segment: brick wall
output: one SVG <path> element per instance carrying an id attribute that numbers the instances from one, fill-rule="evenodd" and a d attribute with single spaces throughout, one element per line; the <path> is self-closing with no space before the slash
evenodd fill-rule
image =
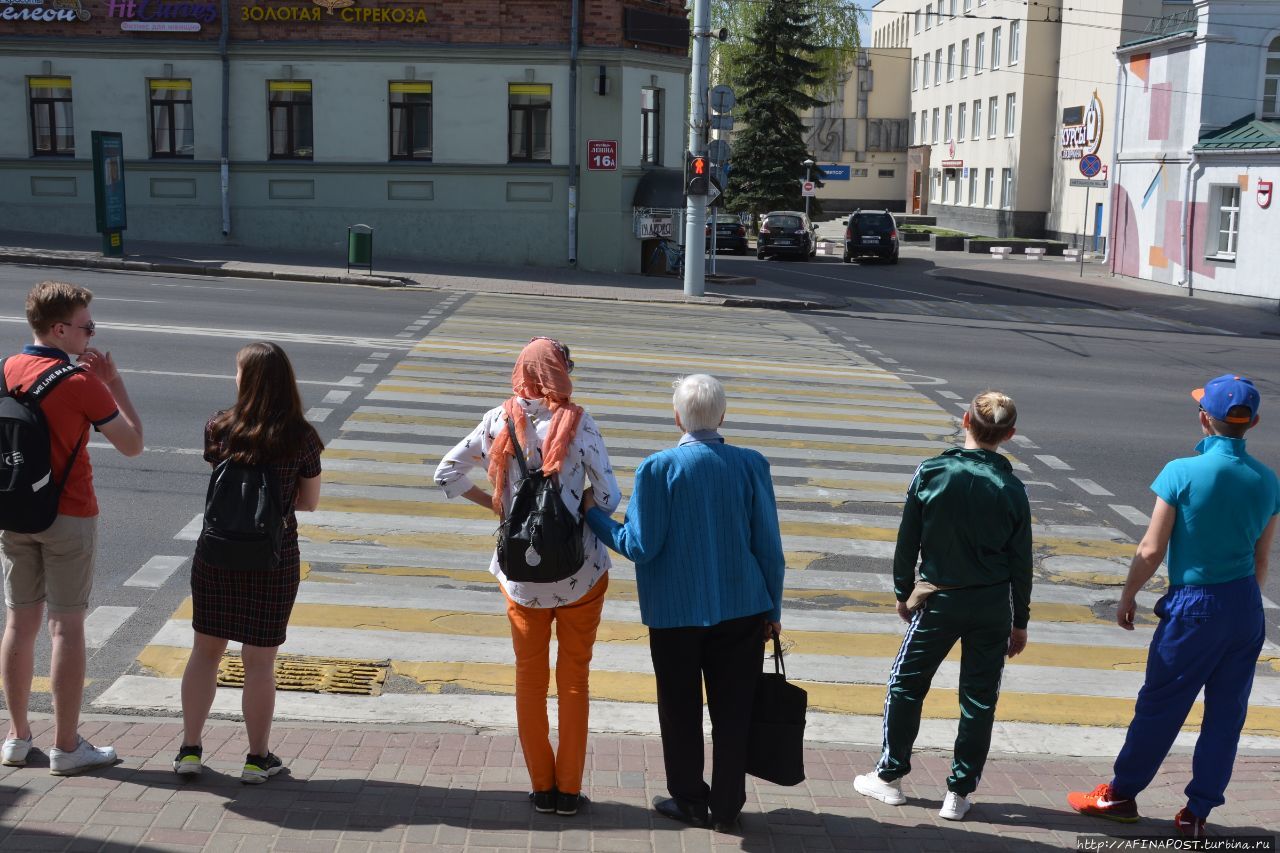
<path id="1" fill-rule="evenodd" d="M 406 42 L 420 44 L 487 45 L 566 45 L 570 38 L 570 2 L 564 0 L 309 0 L 231 0 L 231 40 L 238 41 Z M 43 7 L 0 1 L 0 36 L 123 40 L 131 42 L 216 41 L 220 34 L 219 0 L 44 0 L 46 10 L 61 7 L 90 13 L 89 21 L 4 20 L 5 9 L 37 11 Z M 681 0 L 581 0 L 582 45 L 600 47 L 630 47 L 683 56 L 685 51 L 628 43 L 623 38 L 624 10 L 629 7 L 683 18 L 686 14 Z M 152 19 L 201 25 L 199 32 L 121 31 L 122 20 L 138 20 L 149 13 Z M 164 19 L 154 14 L 158 6 L 172 14 Z"/>

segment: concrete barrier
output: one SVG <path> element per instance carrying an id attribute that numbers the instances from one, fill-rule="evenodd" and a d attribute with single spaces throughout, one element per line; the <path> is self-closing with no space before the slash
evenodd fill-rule
<path id="1" fill-rule="evenodd" d="M 1007 246 L 991 246 L 989 252 L 997 259 L 1005 261 L 1012 251 L 1012 248 Z"/>
<path id="2" fill-rule="evenodd" d="M 1046 253 L 1046 249 L 1041 247 L 1029 247 L 1025 250 L 1024 259 L 1032 261 L 1038 261 L 1042 260 Z"/>

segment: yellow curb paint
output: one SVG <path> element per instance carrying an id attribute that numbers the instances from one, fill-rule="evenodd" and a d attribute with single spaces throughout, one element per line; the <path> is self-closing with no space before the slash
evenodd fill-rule
<path id="1" fill-rule="evenodd" d="M 52 692 L 51 681 L 51 677 L 40 676 L 36 676 L 32 678 L 31 693 L 47 694 Z M 95 679 L 87 678 L 83 681 L 86 688 L 93 683 Z"/>
<path id="2" fill-rule="evenodd" d="M 374 499 L 335 497 L 324 497 L 323 510 L 327 512 L 344 512 L 369 514 L 432 517 L 441 518 L 491 520 L 497 525 L 497 518 L 492 511 L 466 501 L 436 502 L 389 499 Z"/>
<path id="3" fill-rule="evenodd" d="M 892 592 L 847 589 L 841 590 L 819 589 L 784 589 L 784 600 L 822 602 L 832 609 L 847 612 L 896 613 L 896 599 Z M 1088 606 L 1081 605 L 1037 602 L 1034 606 L 1036 622 L 1095 624 L 1113 625 L 1114 619 L 1097 617 Z M 610 594 L 614 589 L 614 584 L 610 583 Z"/>
<path id="4" fill-rule="evenodd" d="M 433 481 L 433 468 L 424 467 L 421 474 L 389 474 L 368 472 L 342 471 L 327 469 L 323 472 L 323 480 L 325 484 L 348 485 L 395 486 L 415 487 L 434 490 L 438 488 Z M 329 498 L 325 497 L 325 504 L 327 507 Z"/>

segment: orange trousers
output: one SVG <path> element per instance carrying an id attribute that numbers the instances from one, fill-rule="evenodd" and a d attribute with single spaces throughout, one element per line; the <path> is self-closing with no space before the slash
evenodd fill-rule
<path id="1" fill-rule="evenodd" d="M 527 608 L 508 598 L 508 611 L 516 662 L 515 687 L 519 738 L 534 791 L 556 790 L 571 794 L 580 793 L 585 761 L 589 711 L 589 668 L 608 583 L 606 573 L 584 597 L 568 605 L 554 608 Z M 556 676 L 558 707 L 558 751 L 553 751 L 550 741 L 547 701 L 550 677 L 549 650 L 553 620 L 556 624 L 557 643 Z"/>

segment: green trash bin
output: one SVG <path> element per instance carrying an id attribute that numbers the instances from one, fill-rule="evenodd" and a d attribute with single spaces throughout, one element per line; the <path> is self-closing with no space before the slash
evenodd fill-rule
<path id="1" fill-rule="evenodd" d="M 348 226 L 348 247 L 347 270 L 349 274 L 352 267 L 363 268 L 371 275 L 373 263 L 372 259 L 373 231 L 372 227 L 364 224 Z"/>

